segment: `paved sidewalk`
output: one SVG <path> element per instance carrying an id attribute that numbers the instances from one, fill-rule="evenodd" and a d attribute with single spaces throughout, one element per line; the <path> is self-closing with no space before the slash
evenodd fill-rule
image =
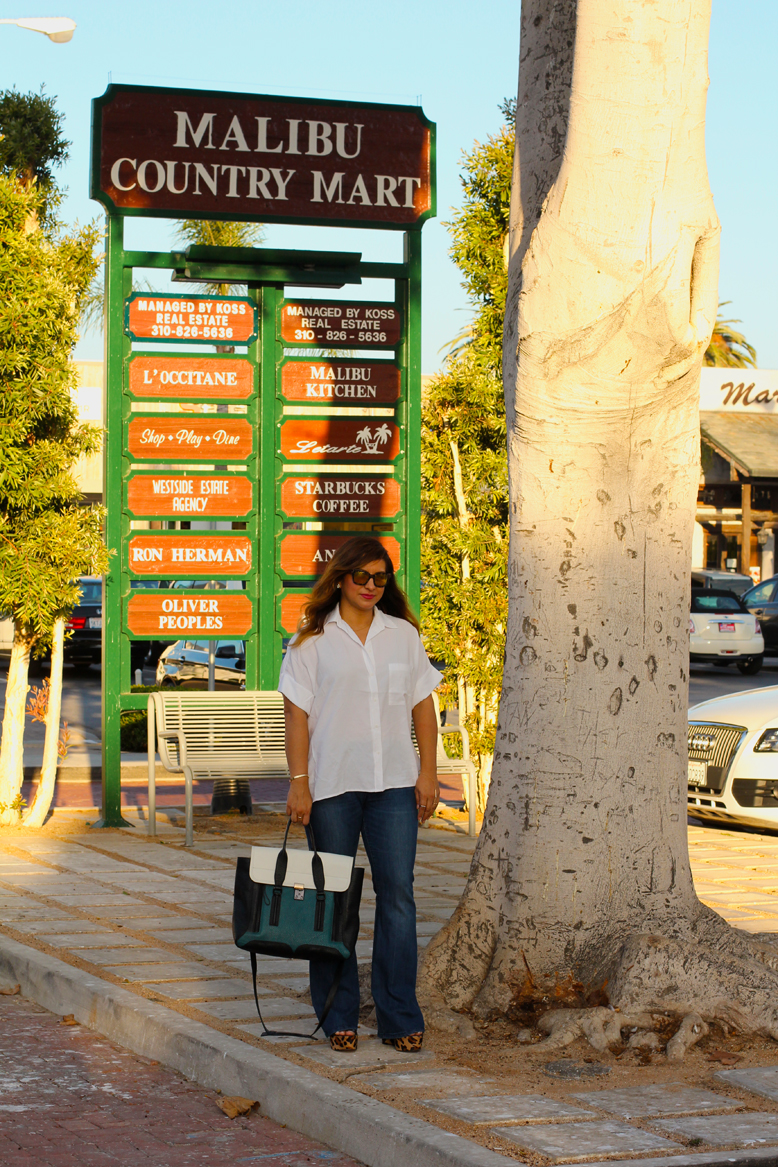
<path id="1" fill-rule="evenodd" d="M 266 1160 L 281 1167 L 303 1167 L 325 1163 L 332 1167 L 356 1167 L 355 1161 L 263 1117 L 258 1108 L 231 1121 L 218 1107 L 219 1094 L 196 1085 L 156 1062 L 139 1057 L 77 1025 L 63 1025 L 59 1017 L 20 997 L 0 997 L 1 1048 L 0 1053 L 0 1162 L 6 1167 L 133 1167 L 153 1163 L 165 1167 L 221 1167 L 225 1164 Z"/>
<path id="2" fill-rule="evenodd" d="M 210 833 L 197 832 L 193 849 L 182 847 L 182 831 L 163 823 L 158 839 L 148 839 L 142 831 L 102 832 L 89 830 L 57 838 L 20 832 L 0 843 L 0 969 L 15 970 L 27 993 L 49 1001 L 62 984 L 83 1006 L 85 1019 L 138 1049 L 156 1042 L 167 1060 L 199 1080 L 218 1084 L 218 1067 L 246 1063 L 244 1080 L 270 1113 L 377 1167 L 396 1163 L 497 1165 L 516 1161 L 549 1164 L 651 1155 L 643 1164 L 778 1163 L 778 1046 L 759 1066 L 725 1070 L 711 1065 L 691 1086 L 682 1066 L 676 1083 L 619 1088 L 618 1076 L 560 1083 L 538 1073 L 531 1094 L 517 1087 L 516 1069 L 474 1070 L 475 1053 L 466 1043 L 430 1033 L 423 1055 L 399 1055 L 367 1035 L 354 1055 L 332 1054 L 327 1043 L 307 1039 L 314 1024 L 304 962 L 259 960 L 261 1004 L 269 1024 L 299 1032 L 300 1038 L 261 1038 L 251 988 L 248 958 L 233 946 L 230 928 L 235 857 L 249 852 L 250 839 L 236 837 L 221 820 Z M 778 931 L 778 838 L 691 827 L 689 848 L 700 896 L 735 925 L 752 932 Z M 449 829 L 420 831 L 416 876 L 419 946 L 424 947 L 455 907 L 467 878 L 474 841 Z M 369 961 L 375 894 L 366 879 L 358 955 Z M 285 820 L 264 815 L 256 841 L 266 846 L 280 841 Z M 330 1135 L 320 1123 L 319 1114 L 333 1116 Z M 136 1025 L 116 1019 L 137 1012 Z"/>

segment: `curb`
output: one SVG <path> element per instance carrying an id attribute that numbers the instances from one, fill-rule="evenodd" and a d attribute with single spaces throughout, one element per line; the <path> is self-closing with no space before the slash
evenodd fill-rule
<path id="1" fill-rule="evenodd" d="M 263 1115 L 372 1167 L 395 1167 L 399 1162 L 412 1167 L 504 1167 L 513 1161 L 465 1138 L 440 1129 L 274 1055 L 231 1038 L 164 1007 L 2 935 L 0 939 L 0 975 L 21 986 L 22 994 L 54 1013 L 72 1013 L 80 1023 L 140 1055 L 159 1061 L 205 1087 L 258 1100 Z M 735 1161 L 731 1155 L 714 1159 L 727 1167 Z M 682 1167 L 687 1158 L 671 1160 Z M 702 1156 L 694 1156 L 692 1161 L 702 1163 Z"/>

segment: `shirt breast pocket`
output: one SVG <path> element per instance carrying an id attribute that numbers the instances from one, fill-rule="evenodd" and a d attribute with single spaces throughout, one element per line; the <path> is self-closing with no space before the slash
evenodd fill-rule
<path id="1" fill-rule="evenodd" d="M 404 705 L 409 694 L 410 676 L 410 669 L 407 665 L 389 663 L 388 705 Z"/>

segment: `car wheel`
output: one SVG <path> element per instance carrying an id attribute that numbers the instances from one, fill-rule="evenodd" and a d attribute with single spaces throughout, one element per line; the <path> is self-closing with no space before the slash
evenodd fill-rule
<path id="1" fill-rule="evenodd" d="M 739 672 L 744 675 L 755 675 L 760 671 L 763 665 L 764 657 L 762 654 L 741 660 L 736 662 Z"/>

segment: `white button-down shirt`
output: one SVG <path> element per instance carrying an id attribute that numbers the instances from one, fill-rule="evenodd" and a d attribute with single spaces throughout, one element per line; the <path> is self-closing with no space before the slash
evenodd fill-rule
<path id="1" fill-rule="evenodd" d="M 279 691 L 309 716 L 309 785 L 314 802 L 350 791 L 374 792 L 416 785 L 420 763 L 411 739 L 411 710 L 432 693 L 443 677 L 430 663 L 416 629 L 407 621 L 376 610 L 364 644 L 342 618 L 337 606 L 327 617 L 322 633 L 308 638 L 297 648 L 291 640 L 280 671 Z"/>

